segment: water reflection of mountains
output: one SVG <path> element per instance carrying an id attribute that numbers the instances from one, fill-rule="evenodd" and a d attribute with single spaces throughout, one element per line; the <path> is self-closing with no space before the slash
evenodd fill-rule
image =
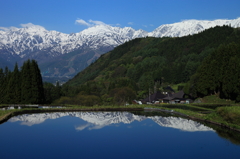
<path id="1" fill-rule="evenodd" d="M 82 125 L 75 127 L 76 130 L 93 129 L 99 129 L 109 125 L 114 124 L 120 123 L 129 124 L 135 121 L 139 121 L 139 122 L 147 119 L 151 119 L 159 125 L 165 127 L 169 127 L 179 129 L 185 131 L 189 131 L 193 132 L 196 131 L 214 131 L 213 129 L 203 125 L 203 124 L 190 120 L 181 118 L 179 117 L 173 117 L 153 116 L 135 115 L 131 113 L 127 112 L 57 112 L 55 113 L 51 113 L 31 114 L 27 114 L 16 116 L 10 119 L 9 121 L 12 122 L 20 121 L 22 125 L 26 125 L 31 126 L 37 124 L 43 123 L 45 120 L 50 119 L 55 119 L 66 116 L 78 117 L 87 122 L 87 124 Z"/>

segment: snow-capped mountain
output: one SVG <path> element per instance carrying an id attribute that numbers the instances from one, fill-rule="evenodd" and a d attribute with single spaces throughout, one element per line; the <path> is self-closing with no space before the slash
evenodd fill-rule
<path id="1" fill-rule="evenodd" d="M 182 130 L 185 131 L 213 131 L 213 129 L 205 126 L 204 125 L 194 121 L 185 119 L 178 117 L 166 117 L 156 116 L 148 117 L 136 115 L 133 114 L 128 112 L 63 112 L 65 113 L 59 112 L 55 112 L 57 113 L 53 113 L 31 114 L 27 114 L 16 116 L 10 119 L 9 121 L 12 122 L 20 121 L 22 125 L 26 125 L 31 126 L 35 124 L 40 124 L 44 122 L 45 120 L 50 119 L 55 119 L 67 116 L 77 117 L 87 122 L 86 124 L 75 127 L 76 130 L 80 131 L 87 128 L 91 130 L 92 129 L 100 129 L 106 126 L 108 126 L 112 124 L 116 124 L 120 123 L 129 124 L 135 121 L 139 121 L 140 122 L 147 119 L 151 119 L 159 125 L 165 127 L 169 127 Z"/>
<path id="2" fill-rule="evenodd" d="M 240 18 L 232 20 L 216 20 L 212 21 L 200 20 L 186 20 L 178 23 L 162 25 L 150 33 L 143 30 L 135 30 L 130 27 L 119 28 L 104 24 L 94 26 L 77 33 L 67 34 L 55 31 L 47 31 L 44 27 L 32 24 L 28 24 L 22 25 L 22 28 L 14 28 L 16 27 L 6 28 L 0 27 L 0 67 L 4 67 L 7 65 L 12 68 L 17 61 L 21 65 L 22 62 L 28 59 L 34 59 L 38 61 L 43 76 L 48 77 L 64 77 L 68 76 L 70 77 L 75 75 L 86 67 L 103 54 L 111 50 L 115 47 L 135 38 L 150 36 L 155 37 L 179 37 L 198 33 L 206 29 L 217 26 L 230 25 L 233 27 L 240 27 Z M 62 72 L 58 70 L 63 70 Z"/>
<path id="3" fill-rule="evenodd" d="M 29 24 L 22 28 L 0 28 L 0 68 L 8 66 L 11 70 L 17 61 L 20 66 L 26 59 L 33 59 L 37 60 L 41 70 L 42 76 L 47 78 L 51 77 L 55 78 L 57 77 L 61 78 L 65 76 L 65 80 L 72 77 L 85 68 L 95 60 L 99 58 L 101 54 L 105 53 L 111 50 L 115 47 L 125 42 L 138 37 L 145 37 L 148 33 L 142 30 L 135 30 L 129 27 L 122 28 L 109 26 L 110 25 L 99 25 L 86 29 L 79 33 L 67 34 L 55 31 L 49 31 L 41 26 Z M 52 82 L 50 78 L 50 82 Z"/>
<path id="4" fill-rule="evenodd" d="M 55 31 L 47 31 L 44 27 L 36 25 L 31 24 L 27 25 L 23 28 L 11 28 L 3 30 L 0 30 L 0 53 L 4 52 L 8 52 L 12 54 L 16 54 L 22 57 L 26 56 L 26 52 L 30 52 L 34 53 L 38 50 L 47 50 L 52 56 L 56 56 L 56 54 L 65 54 L 80 48 L 85 48 L 98 49 L 102 47 L 109 47 L 113 48 L 125 42 L 135 38 L 142 37 L 150 36 L 157 37 L 165 37 L 163 36 L 178 37 L 185 36 L 191 34 L 195 34 L 209 28 L 216 26 L 230 25 L 233 27 L 240 27 L 240 18 L 232 20 L 216 20 L 212 21 L 200 20 L 186 20 L 178 23 L 162 25 L 153 31 L 149 33 L 145 31 L 141 30 L 134 30 L 133 28 L 129 27 L 122 28 L 118 27 L 113 27 L 109 25 L 97 25 L 84 30 L 78 33 L 67 34 Z"/>
<path id="5" fill-rule="evenodd" d="M 114 27 L 107 25 L 99 25 L 89 28 L 78 33 L 68 34 L 63 33 L 55 31 L 49 31 L 41 26 L 33 25 L 22 28 L 11 28 L 4 31 L 0 31 L 0 51 L 5 50 L 3 51 L 18 55 L 22 58 L 26 56 L 29 52 L 33 53 L 40 50 L 48 50 L 49 55 L 55 56 L 59 54 L 63 54 L 71 52 L 77 49 L 83 48 L 88 49 L 98 49 L 102 47 L 109 47 L 113 48 L 129 40 L 139 37 L 143 37 L 147 35 L 147 32 L 140 30 L 137 31 L 131 28 L 127 27 L 124 28 Z"/>
<path id="6" fill-rule="evenodd" d="M 148 34 L 149 36 L 158 37 L 180 37 L 189 35 L 196 34 L 210 28 L 217 26 L 230 25 L 230 26 L 235 28 L 240 27 L 240 18 L 232 20 L 216 20 L 212 21 L 202 20 L 186 20 L 181 22 L 170 24 L 168 24 L 162 25 L 156 29 L 152 32 Z"/>

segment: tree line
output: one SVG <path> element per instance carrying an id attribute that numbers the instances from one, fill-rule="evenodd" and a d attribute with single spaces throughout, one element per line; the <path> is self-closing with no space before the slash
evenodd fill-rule
<path id="1" fill-rule="evenodd" d="M 167 37 L 161 38 L 155 38 L 151 37 L 134 39 L 117 47 L 113 50 L 103 55 L 96 61 L 65 84 L 63 86 L 62 91 L 63 95 L 71 101 L 79 95 L 83 98 L 98 97 L 102 103 L 109 103 L 114 104 L 129 101 L 119 92 L 130 92 L 135 98 L 142 99 L 148 96 L 149 92 L 161 91 L 166 85 L 173 84 L 185 83 L 193 79 L 197 79 L 192 77 L 202 65 L 202 63 L 212 55 L 217 53 L 220 45 L 227 45 L 234 42 L 240 41 L 240 30 L 232 28 L 229 26 L 218 26 L 204 31 L 198 34 L 174 38 Z M 184 87 L 184 88 L 196 98 L 202 94 L 209 94 L 200 91 L 200 87 L 205 85 L 198 84 L 198 89 L 196 84 L 192 84 Z M 206 83 L 212 81 L 206 79 L 202 81 Z M 197 91 L 189 91 L 188 86 L 192 90 L 197 89 Z M 209 89 L 208 87 L 204 87 L 203 90 Z M 118 100 L 117 96 L 122 98 Z M 211 67 L 215 68 L 213 64 Z M 206 69 L 209 67 L 203 67 Z"/>
<path id="2" fill-rule="evenodd" d="M 157 38 L 150 37 L 142 38 L 138 38 L 125 43 L 117 47 L 113 50 L 105 54 L 62 86 L 58 84 L 43 83 L 43 97 L 38 100 L 33 96 L 39 96 L 33 91 L 38 89 L 36 85 L 32 88 L 37 78 L 29 74 L 23 71 L 28 67 L 23 65 L 20 70 L 17 69 L 10 73 L 7 69 L 1 71 L 0 85 L 1 89 L 0 95 L 3 96 L 1 103 L 9 103 L 12 98 L 14 93 L 8 90 L 17 90 L 22 93 L 14 92 L 22 97 L 16 102 L 25 103 L 48 103 L 65 104 L 88 105 L 86 106 L 108 104 L 122 104 L 133 101 L 131 99 L 143 99 L 151 93 L 162 90 L 169 84 L 187 83 L 184 88 L 185 92 L 196 98 L 215 93 L 220 95 L 222 98 L 238 100 L 240 92 L 238 92 L 239 84 L 239 77 L 238 73 L 239 66 L 238 43 L 233 43 L 240 41 L 240 30 L 225 26 L 220 27 L 218 26 L 204 31 L 201 33 L 178 38 L 169 38 L 171 37 Z M 9 80 L 18 78 L 21 88 L 17 89 L 19 85 L 13 83 L 17 80 Z M 30 100 L 26 100 L 28 96 Z M 18 71 L 20 73 L 13 73 Z"/>
<path id="3" fill-rule="evenodd" d="M 196 72 L 191 78 L 189 82 L 186 84 L 185 91 L 195 97 L 201 97 L 214 94 L 218 94 L 220 98 L 235 100 L 236 102 L 240 102 L 240 47 L 240 43 L 229 43 L 231 44 L 223 45 L 219 46 L 213 53 L 204 60 Z"/>
<path id="4" fill-rule="evenodd" d="M 62 91 L 56 91 L 61 87 L 57 86 L 52 85 L 54 84 L 47 83 L 43 84 L 42 78 L 37 62 L 34 60 L 28 60 L 23 63 L 23 64 L 21 68 L 19 70 L 18 64 L 16 63 L 13 71 L 9 70 L 7 66 L 5 69 L 0 68 L 0 104 L 41 104 L 50 103 L 54 100 L 60 97 L 60 92 Z"/>

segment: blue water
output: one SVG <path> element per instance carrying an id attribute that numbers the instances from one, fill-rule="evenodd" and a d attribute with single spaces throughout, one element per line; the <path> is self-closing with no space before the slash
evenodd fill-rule
<path id="1" fill-rule="evenodd" d="M 119 122 L 100 125 L 78 117 L 70 116 L 64 116 L 53 119 L 46 119 L 41 122 L 32 124 L 27 121 L 12 121 L 10 120 L 0 125 L 0 158 L 4 159 L 13 158 L 28 158 L 35 159 L 39 158 L 43 159 L 50 158 L 80 158 L 84 159 L 109 158 L 119 158 L 123 159 L 130 158 L 142 158 L 146 159 L 163 158 L 174 158 L 195 159 L 199 158 L 203 159 L 210 158 L 224 158 L 229 159 L 240 158 L 240 146 L 231 143 L 229 140 L 219 137 L 215 131 L 196 131 L 192 132 L 175 128 L 161 126 L 151 119 L 147 118 L 141 121 L 134 120 L 129 123 Z"/>

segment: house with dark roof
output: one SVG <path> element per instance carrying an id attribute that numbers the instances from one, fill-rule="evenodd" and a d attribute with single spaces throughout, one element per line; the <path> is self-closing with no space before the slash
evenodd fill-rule
<path id="1" fill-rule="evenodd" d="M 166 97 L 162 99 L 164 103 L 168 103 L 172 104 L 179 103 L 185 104 L 183 103 L 188 103 L 192 102 L 192 100 L 188 98 L 184 98 L 185 92 L 184 94 L 183 90 L 180 91 L 171 95 L 169 95 Z"/>
<path id="2" fill-rule="evenodd" d="M 149 103 L 147 102 L 151 103 L 155 103 L 155 102 L 160 100 L 166 97 L 167 95 L 161 93 L 161 92 L 157 92 L 153 94 L 146 98 L 141 101 L 144 103 Z"/>
<path id="3" fill-rule="evenodd" d="M 185 103 L 189 103 L 193 102 L 193 100 L 188 98 L 184 98 L 185 94 L 183 90 L 180 91 L 176 93 L 175 92 L 169 85 L 167 88 L 168 92 L 158 92 L 153 94 L 142 100 L 142 103 L 147 104 L 145 103 L 149 104 L 153 104 L 166 103 L 174 104 L 179 103 L 183 104 Z"/>

